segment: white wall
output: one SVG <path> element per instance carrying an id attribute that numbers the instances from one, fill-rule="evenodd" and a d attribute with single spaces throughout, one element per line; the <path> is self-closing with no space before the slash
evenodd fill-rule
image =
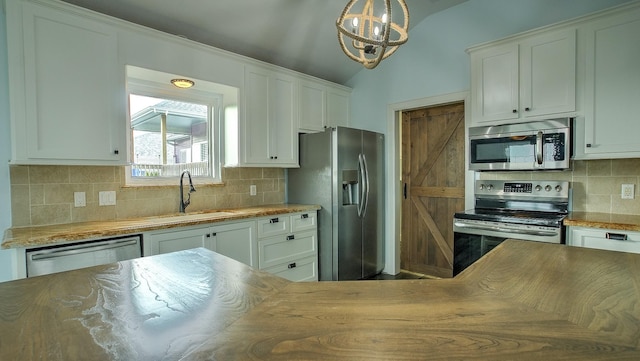
<path id="1" fill-rule="evenodd" d="M 351 103 L 351 125 L 360 128 L 385 133 L 387 148 L 387 165 L 393 169 L 387 169 L 386 262 L 385 273 L 396 273 L 399 269 L 399 249 L 396 243 L 399 237 L 399 221 L 396 210 L 397 200 L 396 147 L 396 129 L 391 109 L 397 109 L 399 104 L 431 103 L 433 99 L 450 94 L 456 97 L 470 89 L 470 69 L 469 58 L 465 50 L 473 45 L 500 39 L 514 34 L 566 20 L 627 2 L 629 0 L 601 0 L 595 1 L 573 0 L 469 0 L 463 3 L 428 17 L 409 31 L 409 41 L 400 47 L 396 53 L 382 62 L 373 70 L 362 70 L 346 83 L 353 88 Z"/>
<path id="2" fill-rule="evenodd" d="M 0 6 L 0 115 L 0 236 L 3 236 L 5 230 L 11 226 L 11 208 L 10 193 L 9 170 L 8 162 L 10 159 L 10 150 L 11 142 L 10 137 L 9 114 L 8 85 L 7 53 L 6 38 L 6 23 L 5 19 L 4 8 Z M 12 279 L 14 275 L 13 252 L 5 250 L 0 250 L 0 282 Z"/>

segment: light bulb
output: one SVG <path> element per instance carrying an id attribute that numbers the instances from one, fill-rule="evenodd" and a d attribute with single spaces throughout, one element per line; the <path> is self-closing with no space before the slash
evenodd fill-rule
<path id="1" fill-rule="evenodd" d="M 382 23 L 385 24 L 387 23 L 387 13 L 384 13 L 382 16 Z"/>

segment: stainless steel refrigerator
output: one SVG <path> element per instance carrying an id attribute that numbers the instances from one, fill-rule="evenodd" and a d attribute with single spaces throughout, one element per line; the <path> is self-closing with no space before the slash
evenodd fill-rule
<path id="1" fill-rule="evenodd" d="M 289 203 L 317 204 L 322 207 L 318 214 L 319 280 L 355 280 L 369 277 L 380 273 L 384 266 L 384 136 L 377 133 L 350 128 L 338 127 L 326 129 L 323 133 L 301 134 L 299 144 L 300 169 L 289 169 L 287 173 L 287 198 Z"/>

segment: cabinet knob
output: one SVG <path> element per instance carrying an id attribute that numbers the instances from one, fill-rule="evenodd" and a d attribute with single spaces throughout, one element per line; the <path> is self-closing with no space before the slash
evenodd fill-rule
<path id="1" fill-rule="evenodd" d="M 114 152 L 115 155 L 118 155 L 119 154 L 119 150 L 117 149 L 115 149 Z"/>
<path id="2" fill-rule="evenodd" d="M 274 159 L 278 159 L 278 157 L 276 156 L 274 156 Z"/>
<path id="3" fill-rule="evenodd" d="M 587 148 L 591 148 L 592 146 L 592 144 L 591 143 L 587 143 L 586 146 Z"/>
<path id="4" fill-rule="evenodd" d="M 515 109 L 512 110 L 513 113 L 516 113 L 519 112 Z"/>
<path id="5" fill-rule="evenodd" d="M 296 267 L 296 263 L 295 262 L 288 265 L 289 270 L 290 269 L 294 268 Z"/>
<path id="6" fill-rule="evenodd" d="M 208 232 L 206 235 L 206 238 L 210 238 L 211 236 L 210 232 L 209 234 Z"/>
<path id="7" fill-rule="evenodd" d="M 215 237 L 216 235 L 217 237 L 217 233 L 213 232 L 215 233 L 210 234 Z"/>
<path id="8" fill-rule="evenodd" d="M 527 108 L 526 106 L 525 111 L 530 111 L 531 110 L 528 106 Z"/>

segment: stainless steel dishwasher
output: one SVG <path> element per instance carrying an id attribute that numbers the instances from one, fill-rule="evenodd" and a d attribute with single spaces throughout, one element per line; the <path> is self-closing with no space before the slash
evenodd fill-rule
<path id="1" fill-rule="evenodd" d="M 43 275 L 71 270 L 122 261 L 141 257 L 141 238 L 139 235 L 90 241 L 44 247 L 34 248 L 26 250 L 27 277 Z"/>

